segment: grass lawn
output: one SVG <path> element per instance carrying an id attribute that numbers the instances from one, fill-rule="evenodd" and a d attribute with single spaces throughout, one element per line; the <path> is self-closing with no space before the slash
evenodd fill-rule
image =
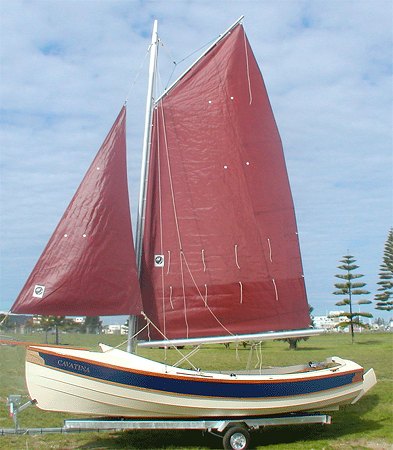
<path id="1" fill-rule="evenodd" d="M 338 356 L 356 361 L 367 369 L 373 366 L 379 383 L 355 405 L 347 406 L 338 412 L 332 412 L 333 424 L 329 426 L 308 425 L 272 428 L 252 433 L 252 448 L 329 450 L 334 449 L 393 449 L 393 334 L 380 334 L 365 333 L 357 335 L 353 346 L 349 334 L 332 334 L 316 337 L 300 342 L 297 351 L 288 350 L 288 343 L 276 341 L 264 343 L 262 347 L 263 366 L 288 365 L 322 360 L 329 356 Z M 0 436 L 0 449 L 115 449 L 207 449 L 222 448 L 222 440 L 208 434 L 204 436 L 199 431 L 155 431 L 106 432 L 62 435 L 58 434 L 27 436 Z M 13 427 L 13 422 L 9 417 L 6 401 L 9 394 L 23 394 L 28 401 L 24 378 L 24 367 L 25 347 L 0 345 L 0 429 Z M 249 355 L 249 349 L 239 348 L 237 352 L 233 349 L 226 349 L 221 344 L 204 348 L 192 358 L 193 365 L 206 369 L 245 369 Z M 35 407 L 30 407 L 20 414 L 20 428 L 61 427 L 66 414 L 44 412 Z M 123 341 L 124 336 L 107 336 L 62 334 L 62 343 L 97 349 L 98 342 L 116 345 Z M 177 360 L 179 356 L 174 349 L 166 351 L 147 349 L 137 353 L 161 361 L 166 357 L 169 362 Z M 43 343 L 44 336 L 10 336 L 18 339 Z"/>

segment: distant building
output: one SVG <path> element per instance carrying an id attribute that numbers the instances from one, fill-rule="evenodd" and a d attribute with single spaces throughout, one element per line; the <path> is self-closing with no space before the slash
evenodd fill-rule
<path id="1" fill-rule="evenodd" d="M 345 316 L 341 315 L 344 313 L 341 311 L 330 311 L 328 315 L 324 316 L 314 316 L 313 321 L 315 328 L 319 328 L 323 329 L 327 331 L 340 331 L 340 329 L 336 326 L 340 323 L 345 322 L 349 322 L 349 319 Z"/>
<path id="2" fill-rule="evenodd" d="M 77 324 L 84 324 L 85 322 L 85 317 L 74 317 L 70 319 L 72 320 L 72 321 Z"/>
<path id="3" fill-rule="evenodd" d="M 106 325 L 103 329 L 104 334 L 120 335 L 124 335 L 128 334 L 128 327 L 125 325 L 115 324 L 111 324 L 113 325 Z"/>

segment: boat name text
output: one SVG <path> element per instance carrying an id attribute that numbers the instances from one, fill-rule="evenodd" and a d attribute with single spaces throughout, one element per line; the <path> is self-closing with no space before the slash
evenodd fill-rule
<path id="1" fill-rule="evenodd" d="M 66 361 L 59 358 L 57 362 L 58 366 L 68 369 L 75 370 L 79 372 L 86 373 L 84 374 L 90 373 L 90 371 L 89 367 L 86 366 L 78 363 Z"/>

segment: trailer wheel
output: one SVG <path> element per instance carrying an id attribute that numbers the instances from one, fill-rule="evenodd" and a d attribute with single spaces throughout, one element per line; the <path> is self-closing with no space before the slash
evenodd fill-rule
<path id="1" fill-rule="evenodd" d="M 248 430 L 242 426 L 233 426 L 227 430 L 223 438 L 223 445 L 224 449 L 229 450 L 244 450 L 248 449 L 250 441 L 250 434 Z"/>

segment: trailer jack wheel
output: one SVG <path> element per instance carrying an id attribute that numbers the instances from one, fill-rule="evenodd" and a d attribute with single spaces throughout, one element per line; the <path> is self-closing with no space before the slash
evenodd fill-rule
<path id="1" fill-rule="evenodd" d="M 250 434 L 248 430 L 244 427 L 240 426 L 233 426 L 227 430 L 223 438 L 223 445 L 224 449 L 229 450 L 244 450 L 248 449 L 250 441 Z"/>

